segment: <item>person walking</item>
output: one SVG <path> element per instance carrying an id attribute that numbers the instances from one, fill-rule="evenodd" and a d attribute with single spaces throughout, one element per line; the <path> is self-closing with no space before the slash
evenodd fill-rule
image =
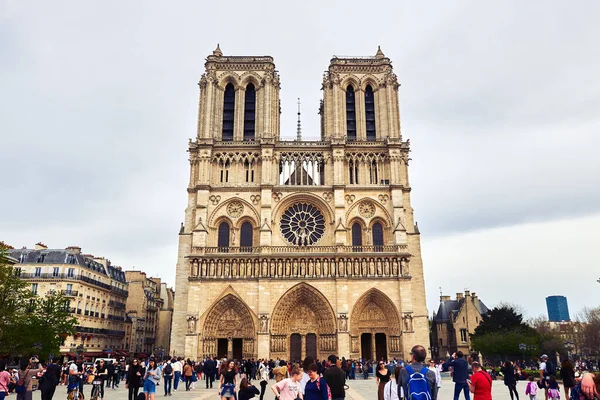
<path id="1" fill-rule="evenodd" d="M 467 383 L 469 365 L 467 361 L 463 358 L 463 354 L 460 350 L 452 355 L 450 359 L 444 364 L 445 369 L 452 367 L 453 369 L 453 382 L 455 383 L 454 394 L 453 400 L 458 400 L 461 392 L 464 392 L 465 400 L 470 400 L 469 387 Z"/>
<path id="2" fill-rule="evenodd" d="M 100 400 L 103 400 L 105 392 L 104 391 L 104 381 L 110 376 L 108 372 L 108 369 L 106 365 L 104 360 L 100 360 L 96 365 L 94 369 L 93 374 L 96 375 L 96 379 L 101 381 L 101 384 L 99 385 L 100 393 Z M 93 385 L 92 387 L 92 392 L 93 390 Z"/>
<path id="3" fill-rule="evenodd" d="M 139 392 L 141 382 L 145 373 L 144 368 L 140 364 L 140 362 L 137 358 L 132 360 L 127 370 L 125 385 L 126 389 L 128 389 L 128 400 L 136 400 Z"/>
<path id="4" fill-rule="evenodd" d="M 216 368 L 215 363 L 211 358 L 207 358 L 204 363 L 204 373 L 206 385 L 206 389 L 208 389 L 210 383 L 210 388 L 214 387 L 213 386 L 215 372 Z"/>
<path id="5" fill-rule="evenodd" d="M 431 359 L 429 362 L 429 369 L 435 373 L 436 377 L 436 385 L 438 389 L 438 392 L 441 387 L 441 375 L 440 370 L 436 364 L 434 359 Z"/>
<path id="6" fill-rule="evenodd" d="M 345 391 L 344 386 L 346 381 L 346 377 L 349 377 L 348 371 L 344 371 L 337 365 L 339 360 L 337 356 L 333 355 L 328 356 L 328 360 L 331 364 L 323 373 L 323 377 L 329 387 L 332 396 L 332 400 L 345 400 Z"/>
<path id="7" fill-rule="evenodd" d="M 279 382 L 274 384 L 271 388 L 275 395 L 277 400 L 295 400 L 298 398 L 302 399 L 302 393 L 301 388 L 300 381 L 302 377 L 302 373 L 299 368 L 293 368 L 289 378 L 286 378 Z"/>
<path id="8" fill-rule="evenodd" d="M 32 400 L 32 393 L 33 389 L 32 378 L 38 373 L 42 371 L 39 361 L 35 356 L 30 359 L 22 359 L 20 363 L 20 367 L 18 373 L 19 380 L 17 386 L 15 390 L 17 393 L 17 400 Z M 19 383 L 23 383 L 20 386 Z"/>
<path id="9" fill-rule="evenodd" d="M 567 359 L 561 364 L 560 375 L 563 381 L 564 391 L 565 395 L 565 399 L 569 399 L 569 395 L 570 389 L 572 389 L 576 384 L 574 367 L 571 361 Z"/>
<path id="10" fill-rule="evenodd" d="M 517 383 L 515 371 L 515 368 L 511 361 L 507 360 L 500 370 L 504 377 L 504 384 L 508 387 L 511 400 L 514 400 L 514 396 L 516 396 L 516 400 L 519 400 L 519 396 L 516 387 Z"/>
<path id="11" fill-rule="evenodd" d="M 384 389 L 387 383 L 391 381 L 390 375 L 390 371 L 386 366 L 383 360 L 378 362 L 378 368 L 376 372 L 376 377 L 377 393 L 378 400 L 384 400 Z"/>
<path id="12" fill-rule="evenodd" d="M 146 371 L 144 375 L 144 385 L 143 389 L 145 396 L 145 400 L 155 400 L 156 386 L 160 380 L 161 374 L 155 359 L 151 358 L 148 363 Z"/>
<path id="13" fill-rule="evenodd" d="M 476 361 L 471 364 L 471 366 L 473 373 L 471 377 L 467 382 L 470 391 L 474 396 L 473 400 L 492 400 L 492 379 L 487 372 L 483 370 L 479 362 Z"/>
<path id="14" fill-rule="evenodd" d="M 401 368 L 398 364 L 395 368 L 394 373 L 391 377 L 392 379 L 385 385 L 384 390 L 384 400 L 399 400 L 403 397 L 402 388 L 400 388 L 401 392 L 398 394 L 398 381 Z"/>
<path id="15" fill-rule="evenodd" d="M 44 373 L 38 382 L 38 388 L 40 391 L 42 400 L 52 400 L 57 385 L 59 384 L 61 372 L 61 367 L 57 365 L 54 359 L 50 359 L 48 364 Z"/>
<path id="16" fill-rule="evenodd" d="M 114 364 L 113 362 L 112 381 L 112 389 L 115 390 L 119 387 L 120 380 L 121 374 L 121 365 L 119 362 L 115 362 Z"/>
<path id="17" fill-rule="evenodd" d="M 536 400 L 536 396 L 538 388 L 537 384 L 534 380 L 534 376 L 532 375 L 530 376 L 529 377 L 529 381 L 526 387 L 525 395 L 529 395 L 530 400 Z"/>
<path id="18" fill-rule="evenodd" d="M 437 393 L 438 395 L 435 373 L 429 369 L 425 363 L 427 352 L 422 345 L 415 345 L 411 350 L 411 364 L 406 366 L 400 370 L 398 381 L 398 393 L 404 393 L 405 398 L 410 398 L 416 389 L 420 391 L 428 391 L 429 398 L 432 400 L 437 400 Z M 418 388 L 417 378 L 420 378 L 420 382 L 423 383 L 423 378 L 424 376 L 426 385 L 421 385 L 422 387 Z"/>
<path id="19" fill-rule="evenodd" d="M 189 362 L 186 362 L 183 368 L 183 374 L 185 378 L 186 390 L 186 391 L 190 391 L 194 372 L 193 365 L 192 367 L 191 361 L 187 361 Z"/>
<path id="20" fill-rule="evenodd" d="M 162 371 L 163 378 L 164 382 L 164 390 L 165 396 L 172 396 L 171 389 L 172 391 L 173 369 L 171 364 L 171 360 L 167 360 L 164 364 Z"/>
<path id="21" fill-rule="evenodd" d="M 265 362 L 263 362 L 265 361 L 261 362 L 259 367 L 260 379 L 260 384 L 261 388 L 260 393 L 260 400 L 263 400 L 269 378 L 269 374 L 267 366 Z"/>
<path id="22" fill-rule="evenodd" d="M 181 358 L 177 358 L 179 359 L 173 359 L 172 364 L 173 369 L 174 373 L 173 390 L 173 391 L 177 391 L 178 389 L 179 383 L 181 380 L 181 376 L 183 368 L 182 361 L 181 363 Z"/>

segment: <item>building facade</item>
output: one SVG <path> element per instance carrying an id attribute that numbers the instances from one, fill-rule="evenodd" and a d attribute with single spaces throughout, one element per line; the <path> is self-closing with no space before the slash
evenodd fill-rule
<path id="1" fill-rule="evenodd" d="M 174 306 L 174 298 L 175 294 L 172 288 L 169 288 L 166 283 L 162 282 L 160 284 L 160 298 L 162 299 L 162 303 L 159 309 L 156 345 L 158 349 L 158 354 L 162 353 L 164 355 L 170 355 L 170 345 L 172 321 Z"/>
<path id="2" fill-rule="evenodd" d="M 68 298 L 71 314 L 78 319 L 75 335 L 66 337 L 60 349 L 62 355 L 81 354 L 88 357 L 98 357 L 112 355 L 125 355 L 127 344 L 125 332 L 125 305 L 128 294 L 128 286 L 125 280 L 125 275 L 120 267 L 112 266 L 108 260 L 81 253 L 81 248 L 74 246 L 64 249 L 48 249 L 43 243 L 37 243 L 34 249 L 9 249 L 9 254 L 19 262 L 15 266 L 20 277 L 31 284 L 31 290 L 41 296 L 58 291 Z"/>
<path id="3" fill-rule="evenodd" d="M 320 105 L 321 128 L 320 140 L 302 141 L 299 125 L 296 140 L 280 139 L 280 79 L 271 56 L 224 56 L 218 47 L 207 59 L 201 79 L 197 136 L 189 142 L 190 172 L 185 220 L 180 231 L 171 350 L 176 355 L 198 359 L 208 355 L 235 358 L 265 357 L 298 360 L 308 355 L 322 359 L 333 353 L 347 357 L 372 359 L 409 357 L 411 346 L 428 342 L 428 324 L 419 233 L 413 217 L 408 176 L 409 143 L 401 138 L 397 79 L 390 60 L 380 50 L 372 57 L 333 57 L 322 81 L 323 99 Z"/>
<path id="4" fill-rule="evenodd" d="M 570 317 L 569 312 L 567 298 L 564 296 L 554 295 L 556 296 L 550 296 L 546 298 L 546 302 L 548 314 L 549 321 L 554 322 L 570 321 Z"/>
<path id="5" fill-rule="evenodd" d="M 126 280 L 129 286 L 129 295 L 127 299 L 126 308 L 128 317 L 132 320 L 131 337 L 131 348 L 134 354 L 139 357 L 147 357 L 153 354 L 158 357 L 158 349 L 156 342 L 159 323 L 159 310 L 162 306 L 163 302 L 160 296 L 160 279 L 152 278 L 147 277 L 145 272 L 139 271 L 125 271 Z"/>
<path id="6" fill-rule="evenodd" d="M 475 330 L 482 320 L 482 316 L 488 312 L 488 309 L 475 293 L 470 294 L 470 290 L 463 293 L 457 293 L 456 297 L 453 301 L 450 296 L 440 296 L 440 304 L 436 313 L 434 312 L 430 328 L 431 348 L 433 355 L 439 357 L 444 357 L 457 351 L 461 351 L 465 354 L 469 353 L 471 349 L 471 343 L 470 336 Z"/>

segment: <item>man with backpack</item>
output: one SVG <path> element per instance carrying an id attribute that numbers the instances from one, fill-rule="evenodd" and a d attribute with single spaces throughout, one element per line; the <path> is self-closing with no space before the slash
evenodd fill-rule
<path id="1" fill-rule="evenodd" d="M 548 400 L 548 396 L 549 382 L 551 376 L 556 376 L 557 371 L 556 370 L 556 365 L 552 362 L 551 362 L 546 354 L 543 354 L 540 358 L 541 362 L 539 366 L 540 376 L 540 388 L 544 388 L 545 394 L 545 399 Z"/>
<path id="2" fill-rule="evenodd" d="M 162 368 L 162 373 L 164 380 L 164 390 L 165 396 L 171 396 L 172 383 L 173 375 L 173 368 L 170 360 L 167 360 L 164 365 L 163 370 Z"/>
<path id="3" fill-rule="evenodd" d="M 425 362 L 427 355 L 426 349 L 420 345 L 416 345 L 411 350 L 411 364 L 406 366 L 400 370 L 398 382 L 398 393 L 401 393 L 401 388 L 405 396 L 406 400 L 437 400 L 437 393 L 436 376 L 434 372 L 429 369 Z"/>

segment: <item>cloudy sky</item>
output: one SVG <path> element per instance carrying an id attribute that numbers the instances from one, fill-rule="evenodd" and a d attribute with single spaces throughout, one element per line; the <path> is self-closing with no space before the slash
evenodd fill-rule
<path id="1" fill-rule="evenodd" d="M 599 305 L 600 199 L 600 99 L 599 2 L 518 1 L 388 2 L 317 1 L 285 2 L 38 1 L 0 0 L 0 169 L 4 178 L 0 190 L 0 239 L 19 248 L 41 241 L 56 249 L 78 244 L 86 252 L 107 257 L 115 264 L 143 270 L 174 283 L 178 228 L 184 214 L 188 176 L 187 140 L 195 134 L 199 81 L 205 58 L 219 42 L 225 55 L 273 55 L 282 80 L 282 137 L 294 136 L 296 97 L 302 98 L 304 137 L 317 137 L 321 77 L 332 55 L 374 55 L 378 45 L 391 58 L 400 81 L 402 132 L 412 143 L 411 181 L 413 206 L 420 226 L 430 312 L 438 307 L 439 286 L 446 295 L 470 288 L 490 306 L 504 300 L 523 304 L 529 316 L 545 313 L 545 295 L 560 294 L 568 296 L 572 314 L 586 305 Z"/>

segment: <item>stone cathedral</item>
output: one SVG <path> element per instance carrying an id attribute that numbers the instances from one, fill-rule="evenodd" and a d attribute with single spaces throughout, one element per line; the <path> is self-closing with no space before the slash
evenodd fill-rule
<path id="1" fill-rule="evenodd" d="M 408 358 L 413 344 L 428 345 L 428 324 L 419 232 L 413 216 L 408 175 L 409 143 L 401 138 L 398 96 L 399 84 L 390 60 L 379 49 L 374 57 L 333 57 L 322 81 L 323 98 L 320 104 L 320 140 L 300 140 L 283 140 L 280 135 L 280 78 L 271 56 L 225 56 L 218 47 L 206 60 L 205 71 L 201 78 L 197 136 L 189 142 L 190 175 L 185 221 L 180 229 L 171 349 L 174 355 L 199 359 L 206 356 L 300 360 L 309 355 L 322 360 L 331 354 L 353 358 L 377 359 Z"/>

